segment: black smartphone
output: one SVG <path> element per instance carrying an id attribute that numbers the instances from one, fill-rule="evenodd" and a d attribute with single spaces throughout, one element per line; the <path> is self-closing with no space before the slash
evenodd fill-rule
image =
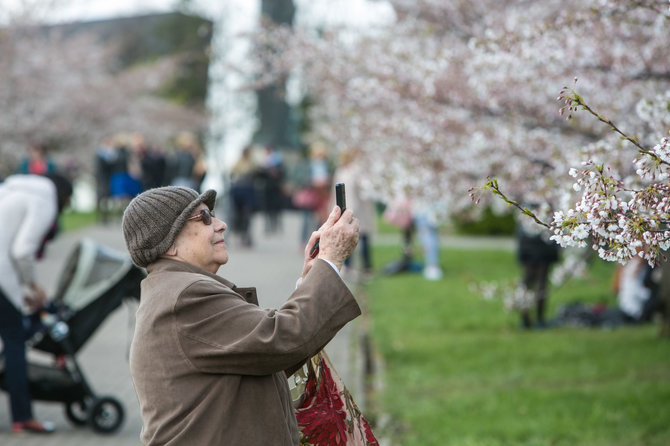
<path id="1" fill-rule="evenodd" d="M 343 213 L 346 208 L 345 183 L 337 183 L 335 186 L 336 199 L 336 203 L 340 208 Z"/>
<path id="2" fill-rule="evenodd" d="M 336 203 L 340 208 L 342 213 L 346 208 L 345 183 L 336 183 L 335 188 L 336 199 Z M 310 252 L 310 257 L 313 258 L 318 254 L 319 246 L 319 240 L 317 240 Z"/>

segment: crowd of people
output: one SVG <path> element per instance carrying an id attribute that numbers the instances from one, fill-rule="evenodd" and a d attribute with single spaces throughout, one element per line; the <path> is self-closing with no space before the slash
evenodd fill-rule
<path id="1" fill-rule="evenodd" d="M 95 156 L 96 208 L 99 216 L 105 222 L 113 212 L 121 213 L 131 198 L 145 190 L 167 185 L 179 185 L 199 189 L 206 172 L 205 156 L 196 136 L 189 132 L 179 132 L 174 139 L 173 150 L 169 151 L 148 143 L 141 133 L 123 134 L 103 139 L 97 148 Z"/>
<path id="2" fill-rule="evenodd" d="M 172 150 L 167 150 L 148 144 L 140 134 L 122 135 L 104 139 L 96 150 L 95 167 L 97 211 L 102 221 L 108 221 L 112 215 L 120 215 L 132 198 L 149 189 L 166 186 L 179 186 L 200 190 L 207 171 L 206 157 L 196 136 L 188 132 L 182 132 L 175 136 Z M 290 206 L 285 165 L 281 153 L 271 146 L 263 147 L 247 146 L 242 152 L 238 160 L 230 170 L 228 196 L 230 203 L 231 229 L 240 239 L 242 246 L 250 248 L 253 244 L 250 227 L 253 215 L 260 212 L 264 214 L 266 235 L 281 231 L 281 211 Z"/>
<path id="3" fill-rule="evenodd" d="M 346 183 L 349 203 L 363 218 L 360 252 L 360 267 L 368 276 L 373 270 L 370 248 L 376 221 L 376 203 L 363 195 L 359 183 L 362 173 L 356 158 L 358 151 L 350 149 L 337 158 L 324 144 L 316 143 L 306 148 L 302 156 L 293 151 L 288 162 L 283 152 L 270 145 L 245 147 L 229 172 L 227 194 L 224 200 L 230 207 L 225 211 L 230 214 L 231 233 L 237 237 L 242 248 L 254 246 L 251 228 L 252 217 L 262 215 L 265 235 L 270 235 L 282 232 L 282 213 L 286 210 L 298 211 L 301 215 L 300 239 L 303 247 L 312 231 L 324 223 L 334 201 L 333 186 L 337 181 Z M 132 198 L 149 189 L 166 186 L 182 186 L 200 190 L 207 171 L 206 157 L 197 136 L 189 131 L 176 134 L 167 148 L 150 143 L 140 132 L 119 134 L 103 138 L 94 151 L 93 164 L 96 215 L 103 223 L 119 217 Z M 44 174 L 64 170 L 66 166 L 57 166 L 45 145 L 31 144 L 15 168 L 14 173 Z M 351 271 L 356 264 L 353 259 L 348 259 L 346 269 Z M 77 173 L 67 172 L 73 182 Z"/>
<path id="4" fill-rule="evenodd" d="M 250 248 L 254 245 L 251 228 L 253 217 L 262 214 L 264 234 L 270 235 L 282 232 L 282 213 L 286 210 L 298 211 L 301 215 L 300 239 L 303 247 L 312 231 L 324 223 L 334 201 L 333 184 L 344 181 L 347 188 L 347 201 L 361 219 L 361 238 L 357 253 L 345 263 L 345 273 L 370 275 L 373 270 L 371 246 L 376 228 L 376 216 L 378 204 L 363 193 L 359 180 L 365 176 L 357 159 L 361 152 L 355 149 L 345 151 L 336 156 L 326 145 L 318 142 L 307 147 L 302 156 L 293 151 L 287 161 L 285 153 L 272 146 L 248 146 L 243 149 L 237 161 L 231 166 L 226 201 L 229 205 L 231 232 L 240 246 Z M 132 198 L 149 189 L 172 185 L 200 190 L 207 171 L 205 154 L 195 134 L 188 132 L 179 132 L 167 149 L 149 143 L 141 133 L 120 133 L 102 139 L 94 153 L 94 171 L 96 198 L 96 211 L 100 221 L 106 222 L 119 217 Z M 414 202 L 409 227 L 400 228 L 410 246 L 413 233 L 418 233 L 426 265 L 419 267 L 427 280 L 440 280 L 443 274 L 439 256 L 438 222 L 430 208 Z M 56 166 L 43 145 L 31 145 L 16 169 L 17 173 L 44 173 L 54 171 Z"/>

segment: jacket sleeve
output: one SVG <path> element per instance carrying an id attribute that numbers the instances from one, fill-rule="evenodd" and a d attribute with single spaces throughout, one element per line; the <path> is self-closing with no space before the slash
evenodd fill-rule
<path id="1" fill-rule="evenodd" d="M 185 290 L 175 307 L 175 321 L 177 325 L 180 345 L 185 356 L 195 368 L 204 372 L 252 375 L 266 375 L 279 372 L 294 366 L 317 352 L 349 321 L 360 315 L 360 309 L 350 291 L 335 271 L 326 262 L 318 261 L 302 283 L 292 294 L 284 305 L 277 310 L 266 310 L 247 302 L 231 290 L 222 291 L 221 287 L 210 281 L 197 281 Z"/>

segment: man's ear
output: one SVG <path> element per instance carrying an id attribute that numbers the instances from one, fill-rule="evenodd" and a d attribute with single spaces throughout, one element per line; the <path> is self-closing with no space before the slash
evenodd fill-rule
<path id="1" fill-rule="evenodd" d="M 172 256 L 176 256 L 177 254 L 177 250 L 174 244 L 172 245 L 171 245 L 165 253 L 165 255 Z"/>

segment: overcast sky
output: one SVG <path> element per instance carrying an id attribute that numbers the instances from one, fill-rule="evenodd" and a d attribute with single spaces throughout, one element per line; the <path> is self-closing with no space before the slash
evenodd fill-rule
<path id="1" fill-rule="evenodd" d="M 6 15 L 21 5 L 31 11 L 43 10 L 47 4 L 54 4 L 58 6 L 49 10 L 48 14 L 42 13 L 48 22 L 77 21 L 85 21 L 108 18 L 169 11 L 173 10 L 177 0 L 0 0 L 0 23 L 6 20 Z M 302 12 L 301 18 L 310 17 L 309 21 L 333 24 L 367 25 L 371 22 L 387 22 L 393 19 L 394 15 L 391 7 L 384 0 L 293 0 Z M 233 7 L 237 3 L 243 4 L 254 0 L 192 0 L 192 4 L 210 19 L 218 17 L 222 10 Z"/>
<path id="2" fill-rule="evenodd" d="M 62 7 L 59 7 L 58 16 L 64 20 L 92 20 L 96 19 L 135 15 L 148 13 L 163 12 L 174 10 L 175 0 L 65 0 Z M 196 1 L 197 4 L 206 3 L 212 4 L 217 2 L 210 1 L 208 2 Z"/>
<path id="3" fill-rule="evenodd" d="M 5 20 L 7 15 L 22 9 L 27 10 L 45 17 L 46 21 L 84 21 L 134 15 L 169 11 L 174 9 L 177 0 L 0 0 L 0 20 Z M 231 4 L 246 0 L 193 0 L 193 3 L 203 8 L 207 11 L 213 11 L 215 6 L 224 2 Z"/>

